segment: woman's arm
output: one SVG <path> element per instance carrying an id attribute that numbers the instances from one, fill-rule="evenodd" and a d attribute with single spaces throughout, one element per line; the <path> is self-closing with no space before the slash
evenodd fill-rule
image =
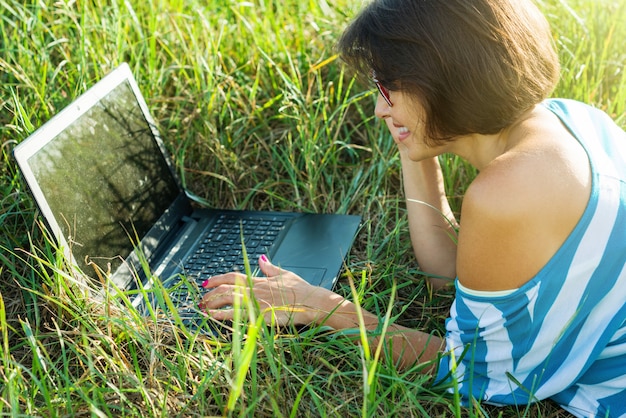
<path id="1" fill-rule="evenodd" d="M 410 234 L 414 252 L 421 270 L 434 276 L 451 279 L 456 276 L 456 233 L 457 223 L 445 194 L 443 177 L 438 158 L 434 157 L 420 162 L 413 162 L 401 151 L 402 169 L 407 206 Z M 430 279 L 431 283 L 436 289 L 450 283 L 448 279 Z"/>
<path id="2" fill-rule="evenodd" d="M 431 362 L 430 366 L 423 371 L 430 372 L 436 368 L 439 355 L 445 348 L 445 342 L 442 338 L 417 330 L 393 324 L 385 330 L 384 342 L 391 351 L 394 363 L 400 368 L 405 368 L 419 362 Z M 335 329 L 359 328 L 357 312 L 358 307 L 353 303 L 343 299 L 332 314 L 323 318 L 323 323 Z M 381 335 L 378 336 L 380 317 L 361 309 L 364 324 L 369 336 L 369 346 L 372 351 L 376 349 L 381 341 Z"/>
<path id="3" fill-rule="evenodd" d="M 245 292 L 248 296 L 252 293 L 267 321 L 279 324 L 325 325 L 337 330 L 358 329 L 360 325 L 358 306 L 330 290 L 312 285 L 293 273 L 273 265 L 263 256 L 259 260 L 259 266 L 266 277 L 254 277 L 249 280 L 242 273 L 230 273 L 214 277 L 204 283 L 203 287 L 212 290 L 203 297 L 201 306 L 210 316 L 219 321 L 232 320 L 234 312 L 233 308 L 223 308 L 234 305 L 235 299 Z M 406 367 L 418 362 L 433 362 L 432 367 L 423 371 L 430 371 L 435 367 L 439 352 L 443 350 L 444 341 L 440 338 L 423 332 L 393 324 L 385 332 L 385 344 L 392 348 L 393 361 L 401 367 Z M 377 333 L 381 319 L 365 310 L 361 310 L 364 326 L 368 332 L 370 349 L 375 350 L 380 342 L 380 337 Z M 360 342 L 359 336 L 355 336 L 355 342 Z M 248 286 L 252 284 L 252 292 Z"/>

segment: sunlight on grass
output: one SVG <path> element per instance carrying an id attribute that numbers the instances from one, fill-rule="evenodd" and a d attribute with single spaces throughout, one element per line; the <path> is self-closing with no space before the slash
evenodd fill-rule
<path id="1" fill-rule="evenodd" d="M 0 0 L 0 124 L 2 143 L 0 195 L 0 331 L 2 354 L 0 369 L 0 415 L 23 416 L 445 416 L 567 416 L 547 401 L 524 409 L 494 409 L 478 404 L 462 409 L 457 398 L 431 385 L 420 364 L 401 371 L 382 355 L 384 346 L 370 347 L 363 328 L 337 334 L 323 325 L 312 329 L 268 326 L 253 299 L 243 299 L 233 325 L 215 336 L 211 317 L 192 328 L 179 316 L 166 317 L 162 311 L 173 302 L 161 284 L 127 293 L 113 287 L 98 297 L 86 290 L 107 281 L 106 272 L 87 272 L 88 278 L 71 269 L 44 232 L 10 155 L 13 147 L 121 62 L 129 62 L 187 188 L 206 205 L 233 208 L 352 213 L 362 214 L 366 220 L 337 291 L 385 319 L 381 334 L 394 322 L 441 334 L 451 299 L 450 293 L 430 294 L 414 261 L 408 236 L 398 155 L 385 127 L 373 117 L 375 95 L 370 86 L 360 85 L 342 66 L 332 46 L 359 5 L 345 0 L 224 1 L 34 1 Z M 540 4 L 552 23 L 561 58 L 563 78 L 554 95 L 587 101 L 605 110 L 626 127 L 626 52 L 622 46 L 626 35 L 626 1 L 542 0 Z M 442 156 L 447 191 L 455 213 L 460 211 L 463 193 L 477 172 L 457 157 Z M 142 316 L 131 305 L 135 296 L 156 300 L 155 307 Z M 363 344 L 353 344 L 355 334 Z"/>

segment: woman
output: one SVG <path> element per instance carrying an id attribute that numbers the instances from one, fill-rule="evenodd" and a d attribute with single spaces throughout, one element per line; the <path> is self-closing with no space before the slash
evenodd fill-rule
<path id="1" fill-rule="evenodd" d="M 496 404 L 525 404 L 550 397 L 575 415 L 626 416 L 626 146 L 626 134 L 604 114 L 578 102 L 547 99 L 558 80 L 559 65 L 546 20 L 529 0 L 375 0 L 358 15 L 339 41 L 341 56 L 360 74 L 371 76 L 380 92 L 375 112 L 387 125 L 400 151 L 412 244 L 421 269 L 435 276 L 455 278 L 456 298 L 447 321 L 445 340 L 394 324 L 386 338 L 399 365 L 438 360 L 437 380 L 450 379 L 451 365 L 457 363 L 455 374 L 463 399 L 474 398 Z M 259 266 L 266 277 L 253 278 L 254 296 L 273 315 L 282 323 L 323 324 L 339 329 L 356 327 L 356 306 L 335 293 L 314 287 L 261 257 Z M 437 156 L 449 152 L 467 159 L 480 173 L 469 187 L 464 198 L 459 231 L 455 240 L 456 223 L 444 192 L 442 173 Z M 233 273 L 209 279 L 204 286 L 213 289 L 202 302 L 208 313 L 220 320 L 232 318 L 232 310 L 218 310 L 233 303 L 233 288 L 243 276 Z M 368 329 L 375 330 L 380 320 L 374 314 L 364 313 Z"/>

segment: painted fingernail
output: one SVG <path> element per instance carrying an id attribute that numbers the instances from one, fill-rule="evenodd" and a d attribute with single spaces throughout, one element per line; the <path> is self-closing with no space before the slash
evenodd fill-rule
<path id="1" fill-rule="evenodd" d="M 269 261 L 266 255 L 264 254 L 260 256 L 261 261 L 265 262 L 266 264 Z"/>
<path id="2" fill-rule="evenodd" d="M 210 279 L 205 280 L 201 285 L 204 289 L 205 288 L 208 286 L 209 280 Z"/>

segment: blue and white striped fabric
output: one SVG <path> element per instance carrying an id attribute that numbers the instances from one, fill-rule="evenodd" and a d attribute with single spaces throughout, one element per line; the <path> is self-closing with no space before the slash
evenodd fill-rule
<path id="1" fill-rule="evenodd" d="M 456 356 L 453 363 L 449 355 L 442 358 L 437 380 L 444 380 L 455 363 L 460 392 L 466 401 L 471 397 L 492 404 L 525 404 L 550 398 L 575 415 L 582 417 L 626 417 L 626 134 L 606 114 L 584 104 L 569 100 L 552 99 L 542 103 L 560 118 L 585 148 L 590 158 L 592 173 L 592 188 L 590 200 L 583 216 L 569 238 L 538 275 L 514 292 L 502 295 L 468 291 L 457 283 L 456 298 L 446 325 L 447 349 Z"/>

